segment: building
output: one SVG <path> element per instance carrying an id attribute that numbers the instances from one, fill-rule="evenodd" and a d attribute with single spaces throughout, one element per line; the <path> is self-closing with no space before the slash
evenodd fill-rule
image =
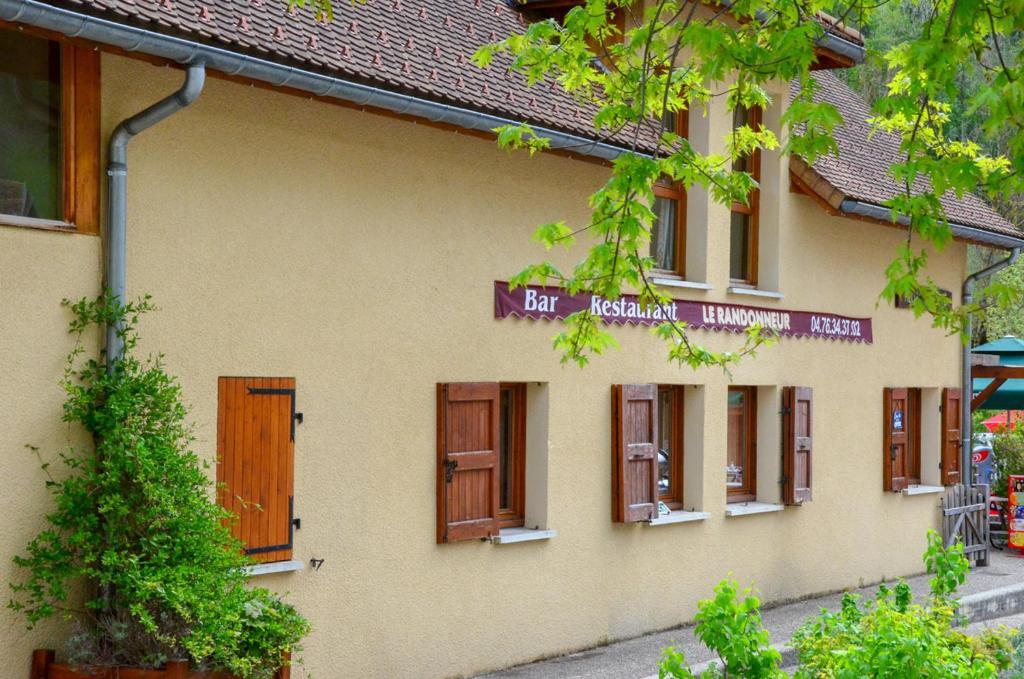
<path id="1" fill-rule="evenodd" d="M 657 255 L 665 262 L 661 278 L 709 344 L 725 350 L 753 317 L 783 329 L 781 341 L 727 375 L 672 368 L 634 308 L 533 289 L 509 298 L 500 283 L 540 255 L 528 235 L 543 221 L 587 219 L 586 197 L 603 181 L 614 146 L 585 141 L 591 125 L 567 97 L 467 63 L 475 44 L 519 28 L 520 14 L 499 0 L 372 0 L 363 7 L 338 3 L 332 25 L 264 2 L 213 0 L 0 0 L 0 387 L 7 490 L 0 500 L 0 541 L 8 557 L 37 531 L 48 501 L 35 458 L 18 452 L 25 442 L 58 451 L 69 433 L 59 426 L 61 362 L 70 345 L 60 298 L 98 294 L 103 283 L 105 146 L 119 122 L 182 86 L 176 62 L 203 60 L 210 74 L 195 103 L 138 136 L 130 146 L 126 272 L 128 295 L 151 293 L 162 311 L 144 321 L 145 347 L 162 352 L 191 404 L 201 452 L 234 493 L 257 498 L 266 511 L 244 511 L 238 531 L 261 562 L 259 582 L 286 592 L 314 624 L 304 666 L 313 676 L 380 677 L 464 676 L 674 626 L 693 618 L 697 600 L 730 571 L 772 602 L 919 571 L 925 530 L 938 524 L 935 493 L 959 474 L 948 439 L 959 377 L 959 341 L 878 300 L 884 270 L 905 233 L 886 225 L 879 205 L 896 190 L 884 173 L 894 140 L 867 136 L 865 106 L 832 75 L 821 70 L 822 93 L 848 114 L 839 156 L 809 164 L 766 152 L 760 159 L 757 210 L 732 214 L 697 191 L 663 193 Z M 947 205 L 958 239 L 931 257 L 931 276 L 958 297 L 968 242 L 1019 248 L 1024 238 L 981 202 L 970 197 Z M 581 302 L 628 323 L 615 331 L 623 347 L 581 371 L 562 367 L 550 346 L 552 317 Z M 486 132 L 502 120 L 524 118 L 551 132 L 561 153 L 509 157 Z M 17 664 L 36 646 L 59 646 L 60 624 L 27 634 L 12 619 L 0 639 L 0 655 Z M 715 149 L 734 122 L 722 104 L 685 122 L 692 144 Z M 856 36 L 836 29 L 822 45 L 822 63 L 841 67 L 860 54 Z M 777 126 L 787 92 L 781 85 L 763 124 Z"/>

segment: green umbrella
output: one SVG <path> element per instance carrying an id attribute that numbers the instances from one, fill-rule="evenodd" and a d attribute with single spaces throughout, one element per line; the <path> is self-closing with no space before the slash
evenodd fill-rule
<path id="1" fill-rule="evenodd" d="M 980 345 L 972 349 L 972 353 L 994 355 L 999 356 L 999 365 L 1014 366 L 1024 366 L 1024 340 L 1011 336 L 1006 336 L 997 340 Z M 1024 379 L 1009 379 L 980 405 L 978 409 L 999 410 L 1024 410 Z M 988 378 L 974 378 L 973 383 L 973 391 L 975 396 L 993 381 Z"/>

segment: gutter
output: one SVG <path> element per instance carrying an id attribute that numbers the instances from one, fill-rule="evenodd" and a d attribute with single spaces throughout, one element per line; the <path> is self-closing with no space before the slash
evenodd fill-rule
<path id="1" fill-rule="evenodd" d="M 973 383 L 971 365 L 971 345 L 973 326 L 968 324 L 963 342 L 961 353 L 961 470 L 966 470 L 966 478 L 961 475 L 961 484 L 973 485 L 972 463 L 973 433 L 972 415 Z M 1011 250 L 1008 257 L 966 277 L 962 287 L 961 303 L 965 305 L 972 303 L 974 283 L 979 279 L 993 274 L 1017 261 L 1022 247 L 1019 245 Z"/>
<path id="2" fill-rule="evenodd" d="M 114 302 L 124 305 L 125 300 L 126 278 L 127 155 L 128 145 L 133 137 L 180 111 L 195 101 L 203 89 L 206 72 L 203 63 L 188 65 L 185 82 L 180 89 L 120 123 L 111 135 L 108 152 L 108 220 L 105 232 L 106 266 L 106 287 Z M 109 370 L 123 355 L 122 324 L 119 322 L 106 326 L 106 348 Z"/>
<path id="3" fill-rule="evenodd" d="M 949 222 L 949 226 L 954 236 L 977 243 L 1011 250 L 1024 247 L 1024 233 L 1020 236 L 996 233 L 971 226 L 957 223 Z M 891 208 L 849 199 L 844 199 L 838 209 L 843 213 L 867 217 L 892 223 L 892 213 Z M 904 215 L 898 215 L 896 221 L 899 225 L 910 226 L 910 219 Z"/>
<path id="4" fill-rule="evenodd" d="M 230 75 L 303 91 L 316 96 L 337 99 L 363 107 L 373 107 L 466 129 L 491 133 L 495 127 L 523 122 L 398 93 L 352 81 L 325 75 L 218 48 L 136 27 L 122 24 L 46 4 L 37 0 L 0 0 L 0 20 L 20 23 L 63 34 L 69 37 L 116 47 L 127 52 L 139 52 L 185 65 L 204 64 L 208 68 Z M 628 151 L 624 148 L 549 128 L 532 126 L 538 135 L 551 140 L 551 148 L 611 161 Z"/>

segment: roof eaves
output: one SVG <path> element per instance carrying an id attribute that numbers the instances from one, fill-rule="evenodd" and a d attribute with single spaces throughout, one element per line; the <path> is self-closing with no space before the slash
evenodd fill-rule
<path id="1" fill-rule="evenodd" d="M 813 198 L 827 205 L 826 210 L 831 214 L 853 218 L 867 219 L 888 226 L 906 226 L 911 222 L 906 215 L 899 215 L 894 224 L 891 208 L 851 198 L 815 171 L 813 167 L 801 158 L 794 156 L 789 159 L 791 176 L 799 186 Z M 950 221 L 949 225 L 956 239 L 990 247 L 998 247 L 1008 249 L 1024 247 L 1024 232 L 1018 237 L 992 229 Z"/>

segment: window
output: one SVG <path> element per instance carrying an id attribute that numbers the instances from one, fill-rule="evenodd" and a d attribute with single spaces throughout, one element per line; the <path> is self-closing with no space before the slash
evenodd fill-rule
<path id="1" fill-rule="evenodd" d="M 292 559 L 293 533 L 295 527 L 293 486 L 295 429 L 297 415 L 295 411 L 295 379 L 289 378 L 221 377 L 218 382 L 217 480 L 219 503 L 239 518 L 231 526 L 232 534 L 243 542 L 246 553 L 261 562 L 286 561 Z"/>
<path id="2" fill-rule="evenodd" d="M 683 508 L 684 446 L 684 387 L 676 385 L 659 385 L 657 409 L 658 417 L 658 491 L 660 501 L 665 503 L 672 510 Z"/>
<path id="3" fill-rule="evenodd" d="M 684 478 L 685 450 L 684 418 L 685 406 L 684 387 L 680 385 L 626 384 L 612 386 L 612 502 L 612 517 L 615 522 L 637 522 L 650 521 L 659 517 L 659 502 L 663 502 L 671 511 L 684 509 Z"/>
<path id="4" fill-rule="evenodd" d="M 499 490 L 499 527 L 521 527 L 524 523 L 525 469 L 525 430 L 526 421 L 525 384 L 501 384 L 500 389 L 500 403 Z"/>
<path id="5" fill-rule="evenodd" d="M 0 223 L 34 226 L 76 227 L 81 232 L 97 233 L 99 218 L 99 54 L 92 50 L 55 42 L 14 31 L 0 30 Z"/>
<path id="6" fill-rule="evenodd" d="M 729 387 L 728 392 L 726 485 L 728 502 L 738 502 L 753 501 L 756 496 L 756 389 L 752 387 Z"/>
<path id="7" fill-rule="evenodd" d="M 523 526 L 525 506 L 526 384 L 480 382 L 438 384 L 437 542 L 442 543 L 498 536 L 500 529 Z"/>
<path id="8" fill-rule="evenodd" d="M 921 483 L 921 467 L 920 463 L 921 447 L 921 390 L 910 388 L 886 388 L 883 395 L 885 424 L 884 425 L 884 469 L 883 486 L 885 490 L 897 492 Z"/>
<path id="9" fill-rule="evenodd" d="M 731 210 L 730 241 L 730 277 L 733 282 L 751 285 L 757 285 L 759 190 L 755 188 L 750 194 L 746 205 L 734 202 Z M 756 130 L 760 128 L 762 115 L 760 109 L 755 107 L 750 109 L 737 108 L 734 112 L 733 129 L 746 125 Z M 733 165 L 733 171 L 750 173 L 756 182 L 760 180 L 760 152 L 756 151 L 750 156 L 738 158 Z"/>
<path id="10" fill-rule="evenodd" d="M 650 250 L 650 255 L 654 260 L 654 268 L 660 272 L 685 278 L 686 236 L 686 191 L 682 184 L 664 180 L 656 183 L 654 187 L 655 200 L 653 206 L 655 217 L 652 227 Z M 663 121 L 664 130 L 687 137 L 688 111 L 666 112 Z"/>

